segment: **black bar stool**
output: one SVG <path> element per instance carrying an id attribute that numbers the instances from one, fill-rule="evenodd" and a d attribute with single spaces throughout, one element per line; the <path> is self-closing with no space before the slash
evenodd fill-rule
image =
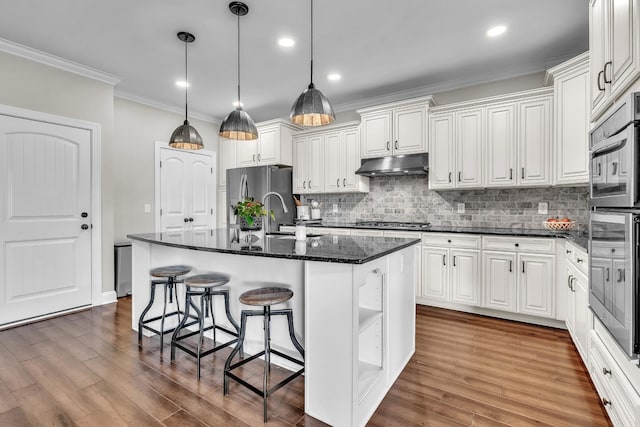
<path id="1" fill-rule="evenodd" d="M 163 352 L 163 335 L 173 332 L 175 328 L 165 330 L 164 326 L 165 318 L 172 316 L 177 315 L 180 323 L 186 318 L 180 319 L 180 315 L 185 313 L 180 310 L 177 291 L 177 284 L 184 281 L 177 278 L 190 272 L 192 267 L 183 265 L 168 266 L 158 267 L 150 270 L 149 274 L 153 277 L 162 279 L 156 280 L 151 280 L 150 284 L 151 288 L 150 299 L 139 318 L 138 325 L 138 345 L 142 347 L 143 328 L 160 336 L 160 351 Z M 164 302 L 162 315 L 153 317 L 145 320 L 145 317 L 154 304 L 156 289 L 158 285 L 164 285 Z M 172 303 L 175 295 L 176 310 L 167 314 L 167 302 Z M 160 320 L 160 330 L 157 329 L 147 324 Z M 169 295 L 169 301 L 167 301 L 167 292 Z M 191 324 L 197 323 L 193 321 Z"/>
<path id="2" fill-rule="evenodd" d="M 292 309 L 271 310 L 271 305 L 282 303 L 293 297 L 293 292 L 287 288 L 273 287 L 264 287 L 243 293 L 239 299 L 243 304 L 255 306 L 262 306 L 264 310 L 242 310 L 240 334 L 237 345 L 226 360 L 224 374 L 224 394 L 229 395 L 229 377 L 255 393 L 263 397 L 264 422 L 267 423 L 267 400 L 269 396 L 304 372 L 304 350 L 296 338 L 294 331 Z M 243 347 L 248 316 L 264 316 L 264 350 L 232 365 L 232 360 Z M 293 344 L 302 356 L 303 362 L 271 348 L 270 341 L 270 323 L 271 317 L 277 315 L 287 315 L 289 334 Z M 264 355 L 264 367 L 263 386 L 261 390 L 240 378 L 231 371 L 257 358 Z M 270 356 L 271 352 L 303 367 L 269 388 Z"/>
<path id="3" fill-rule="evenodd" d="M 237 342 L 236 338 L 216 346 L 216 329 L 221 330 L 237 338 L 241 329 L 231 315 L 229 303 L 229 289 L 218 289 L 230 281 L 229 275 L 214 272 L 187 277 L 184 281 L 186 289 L 185 314 L 182 321 L 176 328 L 173 334 L 171 344 L 171 361 L 175 361 L 176 347 L 197 358 L 197 377 L 200 378 L 201 374 L 200 362 L 201 358 L 212 353 Z M 214 314 L 212 300 L 214 296 L 223 296 L 227 318 L 236 331 L 232 331 L 216 324 Z M 183 334 L 183 329 L 188 326 L 187 320 L 191 306 L 196 313 L 198 321 L 190 324 L 199 323 L 199 331 L 189 331 Z M 213 348 L 203 351 L 203 343 L 204 333 L 213 329 Z M 199 334 L 196 352 L 180 341 Z M 205 318 L 209 317 L 211 312 L 212 325 L 205 327 Z M 200 309 L 194 301 L 193 297 L 200 297 Z"/>

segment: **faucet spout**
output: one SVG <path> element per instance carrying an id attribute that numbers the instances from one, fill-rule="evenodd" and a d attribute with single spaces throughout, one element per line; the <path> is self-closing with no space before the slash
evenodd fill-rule
<path id="1" fill-rule="evenodd" d="M 272 196 L 277 196 L 281 202 L 283 210 L 284 213 L 288 213 L 288 210 L 286 206 L 285 202 L 283 198 L 279 193 L 275 192 L 268 192 L 263 196 L 262 203 L 264 204 L 268 196 L 274 195 Z"/>

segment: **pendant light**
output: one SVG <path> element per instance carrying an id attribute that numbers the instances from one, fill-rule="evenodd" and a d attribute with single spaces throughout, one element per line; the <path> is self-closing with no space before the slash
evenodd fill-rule
<path id="1" fill-rule="evenodd" d="M 330 102 L 321 91 L 315 88 L 313 81 L 313 0 L 311 0 L 311 74 L 310 83 L 307 89 L 298 97 L 291 108 L 290 117 L 290 121 L 295 124 L 305 126 L 320 126 L 329 124 L 335 120 L 335 114 Z"/>
<path id="2" fill-rule="evenodd" d="M 254 140 L 258 138 L 258 131 L 253 121 L 247 112 L 243 111 L 240 95 L 240 16 L 246 15 L 249 9 L 247 5 L 238 1 L 234 1 L 229 4 L 229 8 L 232 13 L 237 16 L 237 54 L 237 78 L 238 86 L 237 84 L 238 96 L 236 109 L 227 116 L 222 123 L 219 130 L 219 136 L 230 139 L 239 140 Z"/>
<path id="3" fill-rule="evenodd" d="M 195 36 L 187 32 L 178 32 L 177 37 L 185 43 L 185 120 L 183 124 L 174 130 L 169 142 L 169 146 L 174 148 L 195 150 L 203 148 L 203 141 L 196 129 L 189 124 L 188 119 L 188 107 L 187 96 L 188 90 L 187 67 L 187 45 L 195 40 Z"/>

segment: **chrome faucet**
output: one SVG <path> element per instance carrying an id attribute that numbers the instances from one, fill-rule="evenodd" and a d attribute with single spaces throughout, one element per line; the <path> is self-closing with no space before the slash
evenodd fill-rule
<path id="1" fill-rule="evenodd" d="M 282 204 L 283 211 L 284 213 L 288 213 L 288 210 L 286 206 L 285 202 L 283 198 L 279 193 L 275 192 L 268 192 L 263 196 L 262 203 L 264 204 L 268 196 L 272 195 L 277 196 L 280 200 Z"/>

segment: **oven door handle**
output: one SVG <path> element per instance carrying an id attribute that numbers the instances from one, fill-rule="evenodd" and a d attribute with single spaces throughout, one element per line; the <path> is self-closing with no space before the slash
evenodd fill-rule
<path id="1" fill-rule="evenodd" d="M 610 153 L 618 150 L 624 146 L 627 142 L 626 138 L 621 140 L 620 140 L 616 136 L 617 142 L 611 144 L 607 144 L 602 147 L 592 151 L 592 158 L 596 158 Z"/>

